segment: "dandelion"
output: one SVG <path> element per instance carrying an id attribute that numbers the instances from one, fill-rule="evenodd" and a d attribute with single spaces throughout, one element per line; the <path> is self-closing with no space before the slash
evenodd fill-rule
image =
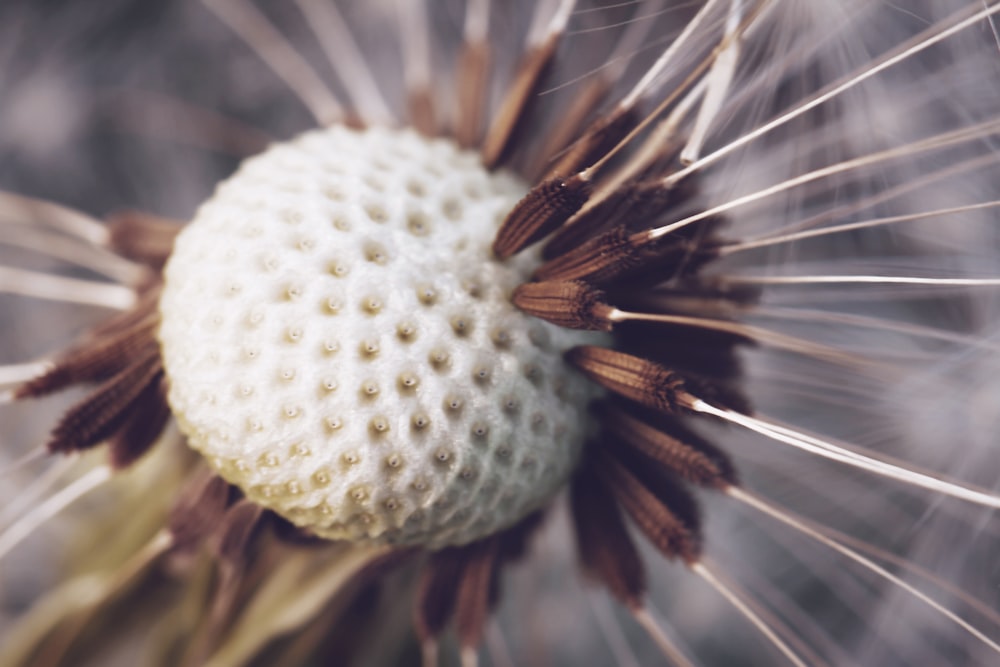
<path id="1" fill-rule="evenodd" d="M 123 43 L 81 70 L 97 90 L 94 107 L 73 113 L 60 71 L 11 78 L 2 141 L 26 166 L 5 181 L 48 198 L 1 194 L 5 364 L 0 370 L 7 420 L 30 428 L 45 411 L 50 432 L 41 447 L 9 432 L 0 536 L 9 618 L 0 655 L 2 664 L 48 665 L 140 659 L 159 664 L 497 664 L 990 664 L 1000 652 L 992 512 L 1000 505 L 995 457 L 998 130 L 1000 126 L 998 3 L 957 1 L 883 5 L 790 0 L 675 2 L 296 2 L 294 7 L 243 0 L 208 0 L 159 10 L 154 41 L 123 4 L 101 19 Z M 132 134 L 125 164 L 85 150 L 102 166 L 80 207 L 105 213 L 104 196 L 131 182 L 105 221 L 68 206 L 81 186 L 54 173 L 48 193 L 18 179 L 96 123 Z M 71 556 L 67 574 L 42 594 L 25 577 L 43 577 L 45 538 Z M 248 158 L 214 190 L 214 152 Z M 18 26 L 34 27 L 33 9 L 17 8 Z M 77 392 L 74 402 L 49 410 L 64 391 Z M 15 46 L 8 57 L 22 68 L 31 60 Z M 189 220 L 185 226 L 127 205 Z"/>

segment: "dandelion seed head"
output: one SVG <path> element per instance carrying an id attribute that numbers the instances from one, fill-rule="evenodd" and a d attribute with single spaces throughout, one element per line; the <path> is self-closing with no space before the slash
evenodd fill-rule
<path id="1" fill-rule="evenodd" d="M 983 508 L 903 480 L 788 446 L 774 436 L 684 410 L 683 391 L 712 403 L 735 398 L 741 418 L 772 420 L 827 446 L 900 466 L 984 495 L 996 488 L 998 73 L 1000 56 L 988 19 L 874 74 L 883 57 L 998 5 L 995 0 L 783 1 L 196 0 L 153 6 L 117 0 L 104 13 L 62 1 L 13 0 L 0 9 L 0 142 L 16 158 L 0 167 L 6 187 L 99 214 L 126 207 L 191 220 L 169 271 L 161 337 L 173 390 L 162 417 L 174 421 L 152 449 L 108 484 L 65 508 L 3 562 L 12 631 L 0 641 L 0 664 L 81 664 L 140 647 L 153 662 L 415 664 L 449 662 L 454 628 L 464 664 L 483 646 L 490 664 L 665 664 L 655 630 L 635 623 L 638 606 L 663 624 L 692 664 L 994 664 L 997 616 L 995 503 Z M 8 379 L 34 359 L 60 361 L 108 343 L 95 312 L 3 294 Z M 28 252 L 0 233 L 0 262 L 40 275 L 101 270 L 109 249 L 145 266 L 138 304 L 153 304 L 169 245 L 159 238 L 160 261 L 129 253 L 156 234 L 80 256 Z M 987 640 L 809 536 L 737 502 L 730 490 L 757 495 L 875 560 L 984 632 Z M 70 416 L 91 436 L 116 423 L 113 409 L 81 411 L 74 404 L 19 400 L 4 436 L 13 459 L 52 430 L 34 429 Z M 531 184 L 543 260 L 530 248 L 500 263 L 488 251 L 501 219 Z M 809 284 L 808 275 L 972 279 L 964 285 Z M 63 586 L 46 587 L 41 572 L 78 530 L 88 535 Z M 694 574 L 709 564 L 792 651 Z M 618 261 L 560 283 L 532 270 L 614 254 Z M 666 52 L 674 52 L 620 120 L 618 137 L 599 129 Z M 13 493 L 22 512 L 88 473 L 74 455 L 65 476 L 38 494 Z M 618 395 L 597 395 L 562 365 L 566 346 L 590 346 L 568 357 Z M 48 235 L 45 207 L 23 206 L 0 193 L 12 223 L 35 222 Z M 611 137 L 564 174 L 556 167 L 595 129 Z M 128 431 L 157 414 L 155 399 L 127 402 Z M 437 172 L 452 138 L 481 154 Z M 554 15 L 572 8 L 550 51 L 534 51 Z M 585 204 L 550 207 L 573 173 Z M 833 86 L 847 88 L 795 117 L 767 125 Z M 146 538 L 156 534 L 182 543 L 144 561 Z M 211 189 L 246 157 L 272 146 L 212 195 Z M 177 538 L 176 525 L 205 526 L 198 545 Z M 961 130 L 969 136 L 925 151 L 920 142 Z M 858 160 L 844 170 L 796 185 L 813 171 Z M 644 231 L 691 222 L 644 246 Z M 515 115 L 504 150 L 486 148 Z M 848 231 L 839 226 L 896 217 L 895 223 Z M 546 322 L 611 333 L 566 333 Z M 131 350 L 110 361 L 151 363 Z M 163 642 L 146 642 L 153 614 Z"/>
<path id="2" fill-rule="evenodd" d="M 530 319 L 513 308 L 508 296 L 533 268 L 532 256 L 500 263 L 487 246 L 501 218 L 524 193 L 524 186 L 507 173 L 488 174 L 474 156 L 443 140 L 430 141 L 413 132 L 373 128 L 360 132 L 336 125 L 279 145 L 250 160 L 216 192 L 179 237 L 165 273 L 159 333 L 173 412 L 190 444 L 255 501 L 322 537 L 432 546 L 467 543 L 507 527 L 548 501 L 563 486 L 579 455 L 587 421 L 583 412 L 594 392 L 561 361 L 561 350 L 595 336 L 569 332 Z M 507 408 L 512 395 L 531 407 L 538 420 Z M 358 465 L 339 465 L 356 447 L 369 452 Z M 291 445 L 311 442 L 309 457 L 291 457 Z M 432 285 L 438 298 L 428 302 L 415 285 Z M 328 359 L 325 346 L 334 339 L 344 351 Z M 436 366 L 431 358 L 447 349 L 450 363 Z M 341 427 L 331 430 L 329 418 L 343 414 Z M 347 194 L 337 200 L 324 196 L 333 188 Z M 494 333 L 501 325 L 505 335 L 498 343 Z M 265 256 L 272 270 L 258 271 Z M 451 501 L 460 494 L 464 513 Z M 331 311 L 332 298 L 344 306 Z M 524 372 L 536 368 L 540 380 Z M 241 290 L 227 289 L 236 280 Z"/>

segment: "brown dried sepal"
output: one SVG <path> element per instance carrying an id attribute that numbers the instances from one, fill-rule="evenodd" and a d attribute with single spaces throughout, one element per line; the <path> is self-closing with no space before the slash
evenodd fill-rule
<path id="1" fill-rule="evenodd" d="M 615 309 L 606 303 L 604 294 L 581 281 L 526 283 L 521 285 L 515 290 L 512 300 L 515 306 L 528 314 L 565 328 L 611 332 L 613 322 L 610 318 Z"/>
<path id="2" fill-rule="evenodd" d="M 566 352 L 566 359 L 594 382 L 619 395 L 636 402 L 669 413 L 676 413 L 691 407 L 695 398 L 685 391 L 683 379 L 676 373 L 650 361 L 615 350 L 594 346 L 577 346 Z"/>
<path id="3" fill-rule="evenodd" d="M 509 257 L 542 238 L 564 223 L 578 211 L 588 201 L 593 189 L 590 181 L 577 174 L 567 179 L 555 178 L 543 182 L 533 188 L 508 214 L 497 233 L 493 245 L 493 251 L 501 260 Z"/>
<path id="4" fill-rule="evenodd" d="M 605 448 L 594 448 L 598 451 L 593 455 L 595 468 L 600 476 L 608 485 L 615 497 L 636 525 L 655 547 L 668 559 L 680 558 L 688 564 L 694 564 L 701 558 L 701 536 L 696 514 L 692 510 L 695 506 L 690 496 L 678 486 L 672 485 L 664 479 L 658 479 L 656 492 L 615 457 L 611 456 Z M 672 508 L 669 500 L 664 497 L 669 493 L 674 496 L 674 502 L 685 507 Z"/>
<path id="5" fill-rule="evenodd" d="M 602 585 L 621 603 L 633 609 L 640 608 L 646 589 L 645 569 L 635 544 L 628 532 L 621 510 L 604 481 L 597 474 L 590 463 L 585 461 L 571 483 L 571 508 L 578 554 L 585 571 Z"/>

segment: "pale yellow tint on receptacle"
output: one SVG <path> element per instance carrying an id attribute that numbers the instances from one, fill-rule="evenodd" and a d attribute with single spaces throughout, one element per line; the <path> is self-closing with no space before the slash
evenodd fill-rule
<path id="1" fill-rule="evenodd" d="M 331 128 L 309 133 L 248 160 L 201 209 L 180 236 L 165 273 L 160 336 L 174 414 L 192 446 L 251 499 L 325 538 L 438 547 L 472 541 L 512 524 L 550 499 L 566 481 L 579 455 L 586 426 L 585 409 L 594 392 L 562 362 L 562 350 L 591 336 L 562 330 L 522 315 L 508 301 L 513 288 L 527 278 L 535 258 L 519 257 L 501 264 L 493 259 L 489 245 L 502 218 L 526 189 L 511 175 L 486 173 L 475 156 L 444 140 L 429 140 L 409 130 Z"/>

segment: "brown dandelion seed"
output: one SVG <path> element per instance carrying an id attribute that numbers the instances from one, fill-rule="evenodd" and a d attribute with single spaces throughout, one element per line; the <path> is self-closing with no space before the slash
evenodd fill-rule
<path id="1" fill-rule="evenodd" d="M 651 361 L 615 350 L 593 346 L 577 346 L 566 352 L 566 359 L 596 383 L 624 397 L 645 405 L 667 412 L 676 412 L 682 408 L 689 408 L 695 399 L 684 388 L 684 382 L 678 374 Z"/>
<path id="2" fill-rule="evenodd" d="M 601 331 L 610 331 L 612 327 L 611 316 L 615 309 L 607 304 L 603 293 L 580 281 L 524 283 L 516 289 L 512 298 L 514 304 L 523 311 L 557 325 L 568 328 Z"/>
<path id="3" fill-rule="evenodd" d="M 589 178 L 580 173 L 567 179 L 553 178 L 534 187 L 507 215 L 493 242 L 493 251 L 501 259 L 507 258 L 546 236 L 565 222 L 585 204 L 590 195 L 592 188 Z"/>

